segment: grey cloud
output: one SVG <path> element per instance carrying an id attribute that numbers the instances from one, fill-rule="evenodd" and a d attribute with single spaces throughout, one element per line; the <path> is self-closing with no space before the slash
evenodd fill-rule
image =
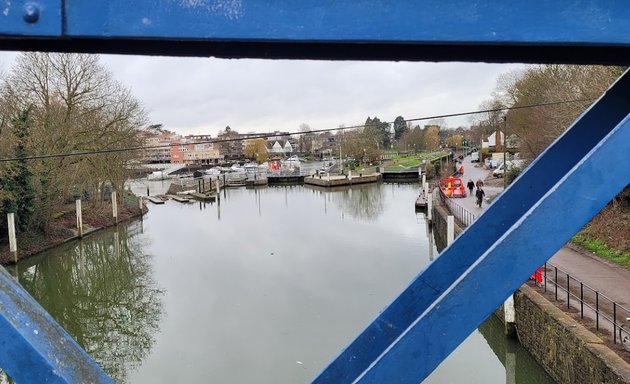
<path id="1" fill-rule="evenodd" d="M 347 126 L 362 122 L 369 116 L 377 116 L 382 120 L 393 120 L 398 114 L 408 118 L 473 110 L 492 93 L 498 75 L 517 66 L 475 63 L 352 62 L 308 61 L 155 57 L 102 55 L 101 61 L 112 73 L 116 79 L 129 88 L 148 110 L 152 123 L 162 123 L 167 128 L 183 134 L 196 133 L 216 133 L 227 125 L 241 132 L 283 130 L 296 131 L 301 123 L 308 123 L 313 129 L 333 128 L 343 124 Z M 8 68 L 16 54 L 0 52 L 0 65 Z M 466 118 L 446 119 L 448 126 L 466 125 Z"/>

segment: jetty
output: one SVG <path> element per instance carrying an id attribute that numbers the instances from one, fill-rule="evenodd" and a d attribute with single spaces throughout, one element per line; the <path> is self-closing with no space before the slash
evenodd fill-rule
<path id="1" fill-rule="evenodd" d="M 370 173 L 372 174 L 346 175 L 327 175 L 309 176 L 304 178 L 304 183 L 306 184 L 327 187 L 347 186 L 368 183 L 374 183 L 382 180 L 382 173 Z"/>

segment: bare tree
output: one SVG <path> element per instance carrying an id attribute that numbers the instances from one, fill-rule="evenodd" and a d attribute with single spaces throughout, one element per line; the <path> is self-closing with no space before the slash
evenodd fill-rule
<path id="1" fill-rule="evenodd" d="M 100 65 L 98 56 L 79 54 L 29 52 L 20 54 L 0 90 L 2 105 L 0 113 L 0 142 L 10 143 L 14 139 L 9 132 L 1 128 L 22 110 L 30 109 L 32 124 L 29 134 L 28 150 L 31 155 L 58 154 L 105 149 L 120 149 L 139 145 L 138 129 L 146 123 L 146 112 L 128 90 L 114 80 L 106 69 Z M 115 154 L 91 156 L 68 156 L 32 162 L 35 184 L 38 191 L 38 212 L 40 226 L 46 224 L 55 205 L 62 203 L 71 195 L 92 195 L 108 183 L 121 191 L 128 176 L 126 166 L 130 161 L 139 156 L 138 152 L 128 151 Z M 0 151 L 6 155 L 6 149 L 0 146 Z"/>

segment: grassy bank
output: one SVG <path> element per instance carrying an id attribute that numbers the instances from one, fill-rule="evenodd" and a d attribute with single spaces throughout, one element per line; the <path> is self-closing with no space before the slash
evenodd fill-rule
<path id="1" fill-rule="evenodd" d="M 446 156 L 446 152 L 423 152 L 416 154 L 396 157 L 391 160 L 391 164 L 385 167 L 385 171 L 397 171 L 414 168 L 418 168 L 422 164 L 423 160 L 431 161 L 442 156 Z"/>
<path id="2" fill-rule="evenodd" d="M 630 206 L 625 204 L 616 203 L 612 203 L 607 206 L 588 224 L 575 236 L 573 237 L 572 242 L 580 246 L 586 250 L 594 253 L 603 258 L 618 264 L 630 267 Z"/>

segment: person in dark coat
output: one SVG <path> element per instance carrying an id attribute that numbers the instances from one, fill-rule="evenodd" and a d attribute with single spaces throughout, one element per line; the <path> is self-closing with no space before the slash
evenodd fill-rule
<path id="1" fill-rule="evenodd" d="M 469 179 L 468 183 L 467 184 L 467 188 L 468 186 L 470 196 L 473 196 L 473 190 L 475 186 L 475 184 L 472 179 Z"/>
<path id="2" fill-rule="evenodd" d="M 483 198 L 485 197 L 485 193 L 482 188 L 478 188 L 476 192 L 476 203 L 481 209 Z"/>

